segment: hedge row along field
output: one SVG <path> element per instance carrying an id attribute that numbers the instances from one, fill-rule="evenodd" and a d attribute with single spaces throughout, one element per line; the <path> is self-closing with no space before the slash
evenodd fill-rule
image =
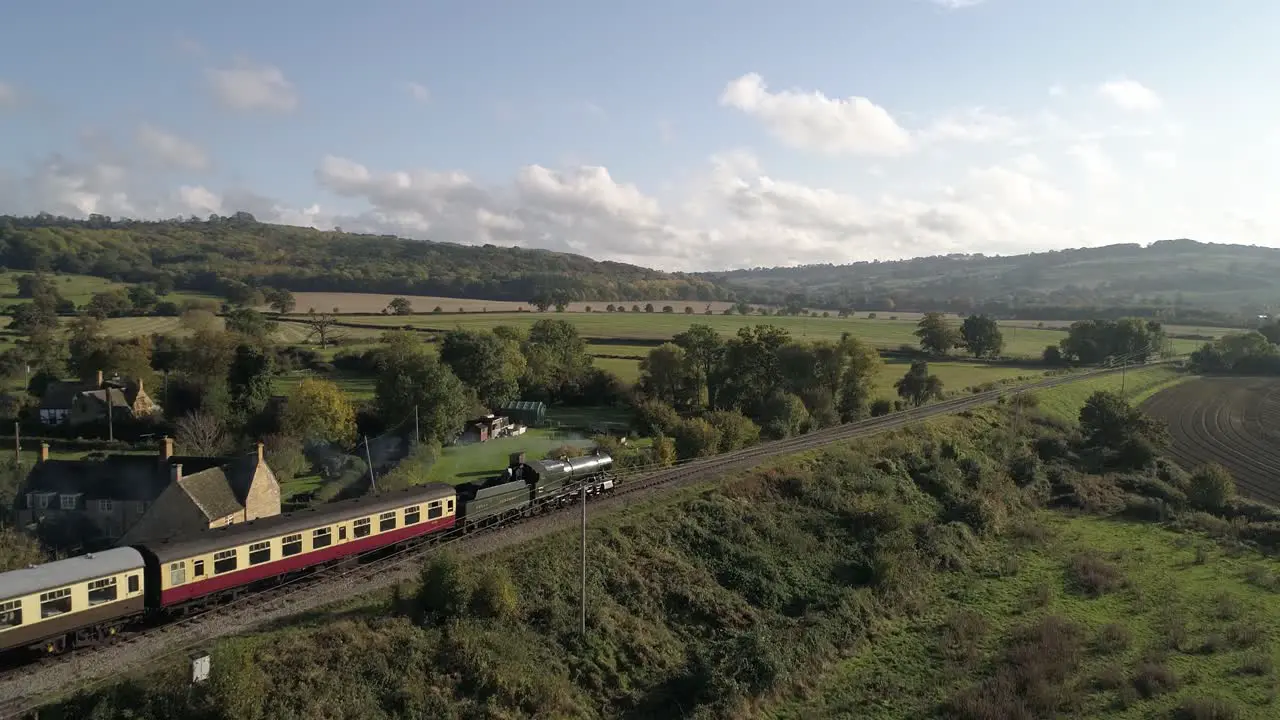
<path id="1" fill-rule="evenodd" d="M 578 634 L 578 536 L 574 531 L 472 561 L 439 554 L 424 565 L 422 582 L 261 633 L 215 644 L 210 684 L 192 689 L 183 658 L 151 675 L 43 711 L 41 717 L 113 717 L 127 710 L 133 718 L 514 718 L 518 717 L 863 718 L 1266 718 L 1279 711 L 1275 671 L 1280 563 L 1245 544 L 1264 541 L 1273 520 L 1226 519 L 1186 509 L 1186 476 L 1165 463 L 1157 473 L 1090 475 L 1083 472 L 1069 430 L 1027 408 L 1022 436 L 1010 431 L 1010 407 L 994 407 L 831 449 L 590 520 L 588 636 Z M 1164 497 L 1173 522 L 1160 526 L 1150 519 L 1155 497 Z M 1222 541 L 1176 529 L 1183 526 L 1218 534 Z"/>

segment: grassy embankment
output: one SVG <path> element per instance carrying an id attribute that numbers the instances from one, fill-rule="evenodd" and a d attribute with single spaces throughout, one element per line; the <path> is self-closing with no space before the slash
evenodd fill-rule
<path id="1" fill-rule="evenodd" d="M 1121 374 L 1113 374 L 1064 385 L 1037 393 L 1039 400 L 1039 410 L 1048 416 L 1063 422 L 1074 423 L 1078 418 L 1079 412 L 1091 394 L 1100 390 L 1122 393 L 1135 407 L 1159 391 L 1193 378 L 1190 374 L 1168 365 L 1154 366 L 1127 371 L 1122 379 Z"/>
<path id="2" fill-rule="evenodd" d="M 134 718 L 477 717 L 972 718 L 1065 716 L 1098 718 L 1265 718 L 1277 716 L 1276 645 L 1280 563 L 1230 538 L 1266 538 L 1266 526 L 1187 513 L 1168 526 L 1122 518 L 1151 503 L 1119 488 L 1136 481 L 1081 475 L 1069 458 L 1026 463 L 1031 438 L 1011 438 L 1004 409 L 991 408 L 818 453 L 591 520 L 588 638 L 578 636 L 576 530 L 461 565 L 433 562 L 426 593 L 409 586 L 251 636 L 214 643 L 212 683 L 191 690 L 184 657 L 175 657 L 151 675 L 41 713 L 43 717 L 107 717 L 127 707 Z M 1045 437 L 1062 437 L 1050 424 L 1032 423 L 1026 428 Z M 1144 491 L 1178 500 L 1173 488 L 1149 482 Z M 1174 527 L 1211 529 L 1229 539 L 1219 541 Z M 1073 511 L 1044 509 L 1051 494 Z"/>

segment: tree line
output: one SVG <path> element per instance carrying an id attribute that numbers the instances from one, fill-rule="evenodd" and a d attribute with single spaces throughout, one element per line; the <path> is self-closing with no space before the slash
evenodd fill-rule
<path id="1" fill-rule="evenodd" d="M 530 249 L 459 245 L 259 223 L 248 212 L 231 215 L 146 222 L 95 215 L 83 221 L 44 214 L 33 217 L 0 216 L 0 266 L 20 270 L 86 274 L 133 283 L 168 283 L 177 288 L 225 296 L 252 288 L 287 288 L 293 291 L 385 293 L 525 301 L 541 293 L 558 292 L 573 300 L 670 299 L 709 301 L 731 299 L 733 295 L 709 280 L 614 262 L 598 262 L 582 256 Z"/>

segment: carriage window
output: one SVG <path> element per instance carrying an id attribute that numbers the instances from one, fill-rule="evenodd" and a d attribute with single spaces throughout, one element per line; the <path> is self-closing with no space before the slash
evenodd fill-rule
<path id="1" fill-rule="evenodd" d="M 170 585 L 175 586 L 180 585 L 186 582 L 185 562 L 170 563 Z"/>
<path id="2" fill-rule="evenodd" d="M 140 580 L 138 575 L 130 575 L 128 578 L 128 593 L 137 593 L 140 589 Z M 202 563 L 198 563 L 198 567 L 202 567 Z"/>
<path id="3" fill-rule="evenodd" d="M 0 630 L 18 626 L 22 624 L 22 617 L 21 600 L 14 600 L 0 604 Z"/>
<path id="4" fill-rule="evenodd" d="M 441 517 L 443 514 L 443 507 L 441 502 L 437 501 L 438 502 L 431 503 L 428 507 L 428 519 L 435 519 Z"/>
<path id="5" fill-rule="evenodd" d="M 344 525 L 338 525 L 339 541 L 343 541 L 347 540 L 347 527 Z"/>
<path id="6" fill-rule="evenodd" d="M 48 618 L 67 613 L 71 611 L 71 592 L 70 588 L 65 588 L 41 594 L 40 598 L 41 608 L 41 618 Z"/>
<path id="7" fill-rule="evenodd" d="M 365 537 L 371 533 L 371 520 L 368 518 L 363 518 L 356 520 L 353 524 L 353 531 L 354 537 Z"/>
<path id="8" fill-rule="evenodd" d="M 270 561 L 271 557 L 271 550 L 270 541 L 256 543 L 249 545 L 249 564 L 254 565 L 261 564 Z"/>
<path id="9" fill-rule="evenodd" d="M 201 560 L 193 561 L 193 577 L 197 578 L 205 576 L 205 561 Z"/>
<path id="10" fill-rule="evenodd" d="M 90 606 L 95 606 L 100 604 L 117 600 L 118 596 L 118 579 L 114 577 L 97 580 L 92 582 L 88 586 L 89 593 L 88 596 Z"/>
<path id="11" fill-rule="evenodd" d="M 385 532 L 396 528 L 396 511 L 389 511 L 381 514 L 379 518 L 379 532 Z"/>
<path id="12" fill-rule="evenodd" d="M 215 575 L 230 572 L 237 569 L 237 551 L 234 549 L 216 552 L 214 556 L 214 565 L 213 570 Z"/>
<path id="13" fill-rule="evenodd" d="M 449 514 L 453 514 L 455 507 L 455 501 L 451 499 L 447 501 L 447 510 Z"/>
<path id="14" fill-rule="evenodd" d="M 420 506 L 412 506 L 405 509 L 404 514 L 404 525 L 410 525 L 418 523 L 421 517 L 420 512 Z"/>
<path id="15" fill-rule="evenodd" d="M 313 549 L 325 548 L 331 544 L 332 538 L 331 528 L 321 528 L 313 531 L 312 540 Z"/>
<path id="16" fill-rule="evenodd" d="M 303 545 L 302 540 L 302 534 L 289 535 L 282 539 L 282 557 L 286 557 L 298 554 L 302 552 Z"/>

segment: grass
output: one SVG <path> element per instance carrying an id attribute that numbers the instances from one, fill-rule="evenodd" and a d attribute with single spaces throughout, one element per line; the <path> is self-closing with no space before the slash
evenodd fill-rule
<path id="1" fill-rule="evenodd" d="M 335 383 L 353 400 L 373 400 L 376 379 L 372 377 L 341 374 L 326 375 L 322 376 L 306 371 L 298 371 L 283 374 L 272 379 L 272 393 L 278 395 L 287 395 L 298 382 L 307 377 L 322 377 Z"/>
<path id="2" fill-rule="evenodd" d="M 986 553 L 994 567 L 944 576 L 919 615 L 905 616 L 881 628 L 877 637 L 824 677 L 811 698 L 782 704 L 772 718 L 844 717 L 879 718 L 932 717 L 932 708 L 974 681 L 979 668 L 996 662 L 1017 629 L 1053 617 L 1083 629 L 1079 663 L 1066 680 L 1082 688 L 1072 717 L 1134 718 L 1171 717 L 1175 708 L 1203 696 L 1228 696 L 1249 710 L 1239 717 L 1268 718 L 1278 713 L 1275 678 L 1267 663 L 1280 660 L 1271 639 L 1280 638 L 1280 615 L 1270 610 L 1277 600 L 1276 592 L 1252 586 L 1246 578 L 1262 564 L 1275 569 L 1277 562 L 1250 554 L 1227 553 L 1186 535 L 1146 525 L 1089 517 L 1073 517 L 1044 513 L 1038 520 L 1048 531 L 1047 538 L 1034 544 L 1012 537 L 991 545 Z M 967 636 L 974 648 L 966 667 L 956 667 L 938 649 L 960 613 L 974 613 L 990 631 Z M 1080 592 L 1069 579 L 1086 557 L 1090 578 L 1106 578 L 1107 593 Z M 1243 648 L 1244 633 L 1253 631 L 1268 639 Z M 1172 637 L 1185 632 L 1179 650 L 1168 647 Z"/>
<path id="3" fill-rule="evenodd" d="M 708 324 L 724 335 L 734 335 L 740 328 L 759 324 L 770 324 L 785 328 L 797 339 L 817 339 L 838 340 L 844 332 L 850 332 L 877 347 L 896 348 L 904 344 L 916 346 L 915 320 L 891 319 L 893 313 L 881 314 L 877 319 L 822 317 L 693 315 L 656 313 L 526 313 L 490 313 L 360 318 L 358 322 L 395 328 L 406 325 L 439 330 L 462 329 L 489 329 L 498 325 L 530 326 L 538 320 L 549 318 L 563 319 L 573 323 L 584 337 L 665 341 L 696 323 Z M 1006 335 L 1006 355 L 1038 358 L 1046 345 L 1055 344 L 1065 336 L 1062 331 L 1031 328 L 1010 328 Z"/>
<path id="4" fill-rule="evenodd" d="M 87 304 L 95 293 L 115 290 L 126 289 L 129 285 L 94 276 L 70 274 L 53 274 L 52 277 L 60 295 L 78 305 Z M 18 278 L 29 273 L 22 271 L 9 270 L 0 274 L 0 301 L 9 304 L 20 304 L 29 302 L 29 298 L 18 298 Z M 211 295 L 185 291 L 172 291 L 160 300 L 180 303 L 189 299 L 218 299 Z"/>
<path id="5" fill-rule="evenodd" d="M 1099 391 L 1121 392 L 1122 386 L 1125 397 L 1135 406 L 1157 392 L 1187 380 L 1193 377 L 1168 365 L 1136 369 L 1122 374 L 1114 374 L 1076 382 L 1038 392 L 1040 412 L 1069 423 L 1076 423 L 1081 409 L 1092 393 Z"/>
<path id="6" fill-rule="evenodd" d="M 529 460 L 543 458 L 548 451 L 566 445 L 585 447 L 592 444 L 590 438 L 581 433 L 535 428 L 518 437 L 500 438 L 481 443 L 475 443 L 445 447 L 431 469 L 427 481 L 454 484 L 482 479 L 500 474 L 509 465 L 509 458 L 512 453 L 523 452 Z"/>

